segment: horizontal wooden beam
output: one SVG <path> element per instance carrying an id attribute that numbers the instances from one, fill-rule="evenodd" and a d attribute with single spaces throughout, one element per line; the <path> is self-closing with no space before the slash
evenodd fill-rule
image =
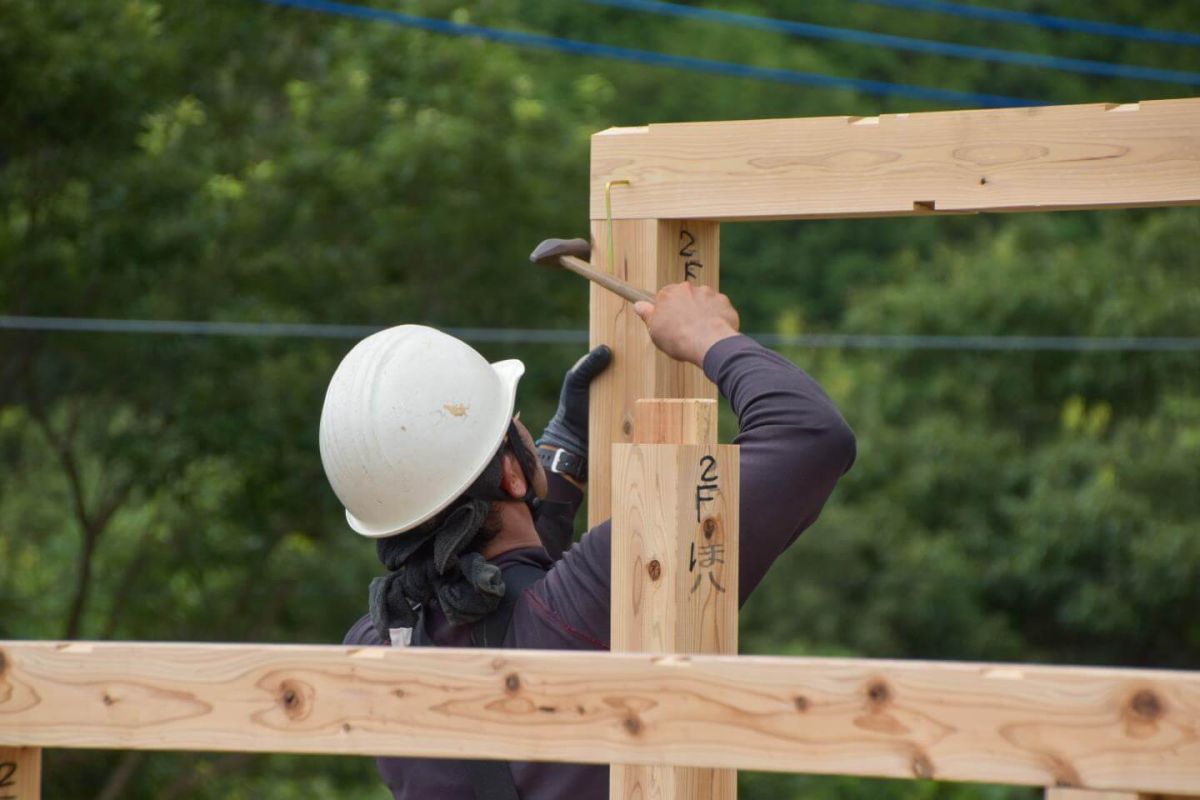
<path id="1" fill-rule="evenodd" d="M 1200 791 L 1200 673 L 1065 667 L 803 658 L 303 646 L 107 643 L 0 642 L 0 746 L 20 746 L 434 756 L 691 766 L 1186 793 Z"/>
<path id="2" fill-rule="evenodd" d="M 607 181 L 627 178 L 631 184 L 612 187 L 613 218 L 715 219 L 726 220 L 883 216 L 1182 205 L 1200 203 L 1200 98 L 1132 103 L 883 115 L 869 118 L 836 117 L 670 124 L 605 130 L 592 136 L 591 218 L 605 219 L 604 189 Z"/>

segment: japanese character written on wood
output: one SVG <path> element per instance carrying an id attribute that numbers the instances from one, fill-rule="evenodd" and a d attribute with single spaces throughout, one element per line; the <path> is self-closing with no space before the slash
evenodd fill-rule
<path id="1" fill-rule="evenodd" d="M 705 518 L 703 514 L 706 505 L 714 502 L 720 490 L 717 459 L 711 455 L 705 455 L 699 460 L 700 476 L 696 485 L 695 494 L 696 517 L 704 540 L 698 547 L 696 542 L 690 543 L 689 572 L 693 574 L 691 593 L 695 593 L 706 577 L 712 586 L 720 592 L 727 591 L 718 579 L 716 572 L 718 565 L 724 565 L 724 545 L 712 541 L 718 529 L 717 521 L 711 517 Z"/>
<path id="2" fill-rule="evenodd" d="M 684 260 L 684 280 L 694 280 L 698 277 L 696 270 L 705 268 L 703 264 L 699 259 L 695 245 L 697 241 L 696 236 L 685 228 L 680 231 L 680 246 L 679 255 Z"/>
<path id="3" fill-rule="evenodd" d="M 6 790 L 16 785 L 16 780 L 17 764 L 14 762 L 0 762 L 0 792 L 5 792 L 0 795 L 0 800 L 16 800 L 16 795 L 9 794 Z"/>

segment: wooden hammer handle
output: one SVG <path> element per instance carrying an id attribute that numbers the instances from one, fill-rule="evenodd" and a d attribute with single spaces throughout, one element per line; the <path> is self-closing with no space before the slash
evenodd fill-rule
<path id="1" fill-rule="evenodd" d="M 610 290 L 632 303 L 640 301 L 654 302 L 655 298 L 653 294 L 637 288 L 626 282 L 608 274 L 597 271 L 590 264 L 575 256 L 564 255 L 557 258 L 561 266 Z"/>

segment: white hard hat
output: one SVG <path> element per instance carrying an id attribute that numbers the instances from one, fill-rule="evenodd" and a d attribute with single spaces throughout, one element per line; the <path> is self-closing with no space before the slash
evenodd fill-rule
<path id="1" fill-rule="evenodd" d="M 353 531 L 368 537 L 384 537 L 411 529 L 442 511 L 480 476 L 502 444 L 512 418 L 518 381 L 525 371 L 519 359 L 490 364 L 468 344 L 435 329 L 418 325 L 402 325 L 379 332 L 359 342 L 344 358 L 329 383 L 320 423 L 320 452 L 327 478 L 346 510 L 346 518 Z"/>

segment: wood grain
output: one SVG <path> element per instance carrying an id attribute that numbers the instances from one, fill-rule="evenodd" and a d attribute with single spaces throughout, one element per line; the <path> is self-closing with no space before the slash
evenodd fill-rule
<path id="1" fill-rule="evenodd" d="M 913 215 L 991 211 L 1022 211 L 1200 204 L 1200 98 L 1131 103 L 883 115 L 869 118 L 840 117 L 670 124 L 605 130 L 592 136 L 591 217 L 604 216 L 603 184 L 613 178 L 628 178 L 632 184 L 613 189 L 612 208 L 617 219 L 707 218 L 719 220 Z"/>
<path id="2" fill-rule="evenodd" d="M 1048 787 L 1045 793 L 1045 800 L 1140 800 L 1140 795 L 1135 792 L 1111 792 L 1075 789 L 1060 787 Z"/>
<path id="3" fill-rule="evenodd" d="M 29 747 L 0 747 L 0 800 L 41 800 L 42 752 L 41 748 Z"/>
<path id="4" fill-rule="evenodd" d="M 646 444 L 716 444 L 718 432 L 718 410 L 716 401 L 709 399 L 661 399 L 639 399 L 635 405 L 634 442 Z"/>
<path id="5" fill-rule="evenodd" d="M 717 407 L 714 400 L 638 400 L 635 412 L 634 444 L 614 444 L 611 643 L 613 650 L 662 653 L 737 653 L 738 447 L 717 445 Z M 613 800 L 658 797 L 680 800 L 733 800 L 736 796 L 736 770 L 683 767 L 613 764 L 610 773 L 610 796 Z"/>
<path id="6" fill-rule="evenodd" d="M 1194 672 L 841 659 L 317 646 L 0 642 L 0 746 L 18 746 L 440 756 L 602 763 L 612 762 L 969 781 L 1200 795 L 1200 674 Z"/>
<path id="7" fill-rule="evenodd" d="M 590 287 L 590 345 L 608 344 L 614 351 L 613 364 L 592 384 L 590 404 L 588 522 L 591 527 L 611 517 L 611 444 L 632 441 L 635 403 L 642 398 L 716 398 L 716 388 L 696 366 L 671 360 L 654 347 L 641 320 L 634 313 L 630 304 L 600 287 Z M 653 291 L 665 285 L 686 279 L 718 289 L 719 277 L 719 227 L 716 223 L 690 220 L 634 220 L 614 223 L 614 275 L 638 287 Z M 592 221 L 593 254 L 592 263 L 596 269 L 608 271 L 606 221 Z M 614 198 L 626 187 L 613 187 Z"/>
<path id="8" fill-rule="evenodd" d="M 1045 793 L 1045 800 L 1189 800 L 1188 796 L 1182 795 L 1168 795 L 1153 793 L 1102 791 L 1056 787 L 1048 787 Z"/>

